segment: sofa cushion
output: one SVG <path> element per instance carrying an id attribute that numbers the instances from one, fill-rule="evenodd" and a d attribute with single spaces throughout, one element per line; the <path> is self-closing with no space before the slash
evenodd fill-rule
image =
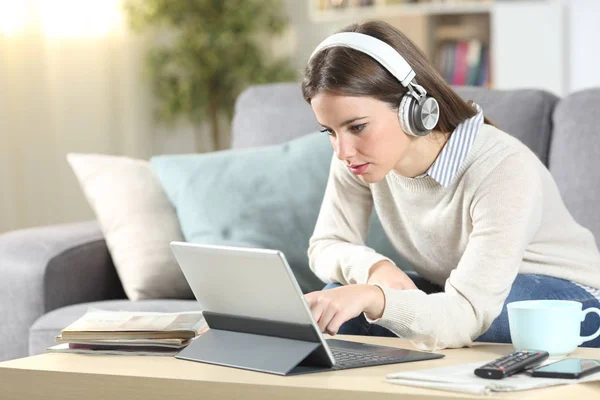
<path id="1" fill-rule="evenodd" d="M 303 99 L 299 83 L 278 83 L 253 86 L 242 93 L 237 99 L 235 116 L 232 125 L 232 147 L 238 148 L 282 143 L 289 140 L 303 135 L 307 132 L 316 130 L 319 126 L 311 108 Z M 558 98 L 550 93 L 539 90 L 493 90 L 475 87 L 454 87 L 458 94 L 466 100 L 472 100 L 481 105 L 486 116 L 500 128 L 518 138 L 532 149 L 545 164 L 546 164 L 552 128 L 551 122 L 552 114 Z"/>
<path id="2" fill-rule="evenodd" d="M 578 222 L 592 231 L 596 238 L 596 242 L 600 245 L 600 183 L 595 167 L 600 167 L 600 132 L 595 115 L 600 104 L 600 89 L 590 89 L 571 94 L 562 99 L 557 106 L 553 117 L 554 129 L 549 164 L 550 171 L 555 179 L 567 208 Z"/>
<path id="3" fill-rule="evenodd" d="M 199 311 L 200 307 L 198 302 L 194 300 L 144 300 L 140 301 L 118 300 L 112 300 L 77 304 L 57 309 L 50 312 L 37 319 L 30 328 L 29 333 L 29 356 L 44 353 L 45 349 L 55 344 L 54 337 L 59 334 L 61 330 L 85 314 L 90 309 L 97 309 L 111 311 L 132 311 L 155 312 L 170 312 Z"/>
<path id="4" fill-rule="evenodd" d="M 454 87 L 458 94 L 465 100 L 472 100 L 481 106 L 486 117 L 499 128 L 519 139 L 537 155 L 543 163 L 547 165 L 550 142 L 552 134 L 552 114 L 559 99 L 554 95 L 541 90 L 526 89 L 512 90 L 491 90 L 486 88 L 470 87 Z"/>
<path id="5" fill-rule="evenodd" d="M 322 289 L 323 284 L 309 269 L 307 252 L 309 239 L 314 229 L 326 186 L 333 149 L 326 134 L 316 132 L 281 145 L 231 150 L 204 154 L 166 155 L 155 157 L 151 160 L 152 166 L 177 212 L 185 241 L 206 244 L 276 249 L 284 253 L 303 292 Z M 393 250 L 378 221 L 374 218 L 367 244 L 402 265 L 402 261 Z"/>
<path id="6" fill-rule="evenodd" d="M 303 99 L 299 83 L 273 83 L 269 84 L 251 86 L 238 96 L 236 100 L 234 117 L 232 121 L 232 148 L 240 148 L 262 146 L 283 143 L 311 132 L 318 130 L 320 126 L 317 122 L 311 108 Z"/>
<path id="7" fill-rule="evenodd" d="M 169 241 L 183 239 L 178 220 L 174 210 L 152 170 L 148 161 L 125 157 L 96 154 L 83 154 L 69 153 L 67 158 L 77 177 L 84 193 L 97 218 L 115 266 L 126 294 L 132 300 L 164 298 L 194 298 L 190 288 L 169 247 Z"/>

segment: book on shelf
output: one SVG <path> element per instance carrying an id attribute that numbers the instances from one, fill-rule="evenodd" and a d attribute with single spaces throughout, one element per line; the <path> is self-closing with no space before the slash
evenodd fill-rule
<path id="1" fill-rule="evenodd" d="M 489 86 L 489 45 L 476 39 L 452 41 L 446 41 L 441 44 L 436 55 L 436 67 L 445 80 L 450 84 L 460 86 L 466 85 L 473 86 Z"/>
<path id="2" fill-rule="evenodd" d="M 62 330 L 60 336 L 62 341 L 68 343 L 80 340 L 139 339 L 189 339 L 195 337 L 206 325 L 201 312 L 160 313 L 150 312 L 131 312 L 121 311 L 115 312 L 99 310 L 92 310 Z"/>
<path id="3" fill-rule="evenodd" d="M 482 64 L 480 59 L 481 57 L 482 43 L 478 40 L 473 39 L 468 42 L 468 46 L 466 58 L 466 77 L 462 84 L 466 85 L 475 86 L 479 84 L 479 70 Z"/>

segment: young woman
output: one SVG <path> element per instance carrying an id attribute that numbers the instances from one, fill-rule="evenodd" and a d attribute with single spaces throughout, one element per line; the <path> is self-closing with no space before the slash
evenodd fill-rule
<path id="1" fill-rule="evenodd" d="M 467 346 L 474 341 L 510 342 L 506 303 L 532 299 L 558 299 L 582 301 L 584 308 L 600 305 L 593 293 L 600 287 L 600 255 L 593 234 L 574 220 L 566 208 L 551 174 L 534 153 L 518 140 L 490 124 L 479 105 L 463 101 L 441 77 L 419 49 L 399 31 L 387 23 L 374 21 L 350 26 L 322 43 L 310 58 L 302 84 L 303 95 L 331 140 L 334 152 L 327 189 L 308 251 L 312 271 L 328 285 L 321 291 L 309 293 L 305 297 L 320 328 L 328 333 L 398 336 L 408 338 L 425 350 Z M 407 275 L 388 258 L 364 246 L 373 205 L 392 244 L 419 275 Z M 582 335 L 596 330 L 599 322 L 587 317 L 582 326 Z M 600 337 L 583 345 L 600 348 Z"/>

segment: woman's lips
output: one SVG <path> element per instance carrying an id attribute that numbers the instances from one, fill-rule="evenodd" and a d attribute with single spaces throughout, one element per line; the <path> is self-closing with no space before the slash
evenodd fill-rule
<path id="1" fill-rule="evenodd" d="M 364 174 L 368 167 L 369 167 L 369 163 L 365 163 L 365 164 L 349 166 L 348 167 L 353 174 L 358 175 Z"/>

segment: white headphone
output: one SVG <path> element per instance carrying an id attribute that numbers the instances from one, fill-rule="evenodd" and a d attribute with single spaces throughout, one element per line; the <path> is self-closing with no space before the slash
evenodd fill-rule
<path id="1" fill-rule="evenodd" d="M 353 32 L 343 32 L 332 35 L 319 44 L 311 55 L 309 60 L 322 50 L 327 48 L 339 46 L 351 48 L 363 52 L 374 59 L 391 73 L 407 90 L 406 94 L 402 97 L 399 107 L 399 118 L 402 129 L 407 133 L 414 136 L 426 136 L 435 127 L 439 119 L 439 106 L 436 99 L 427 95 L 426 89 L 416 83 L 414 71 L 401 55 L 390 45 L 369 35 Z"/>

